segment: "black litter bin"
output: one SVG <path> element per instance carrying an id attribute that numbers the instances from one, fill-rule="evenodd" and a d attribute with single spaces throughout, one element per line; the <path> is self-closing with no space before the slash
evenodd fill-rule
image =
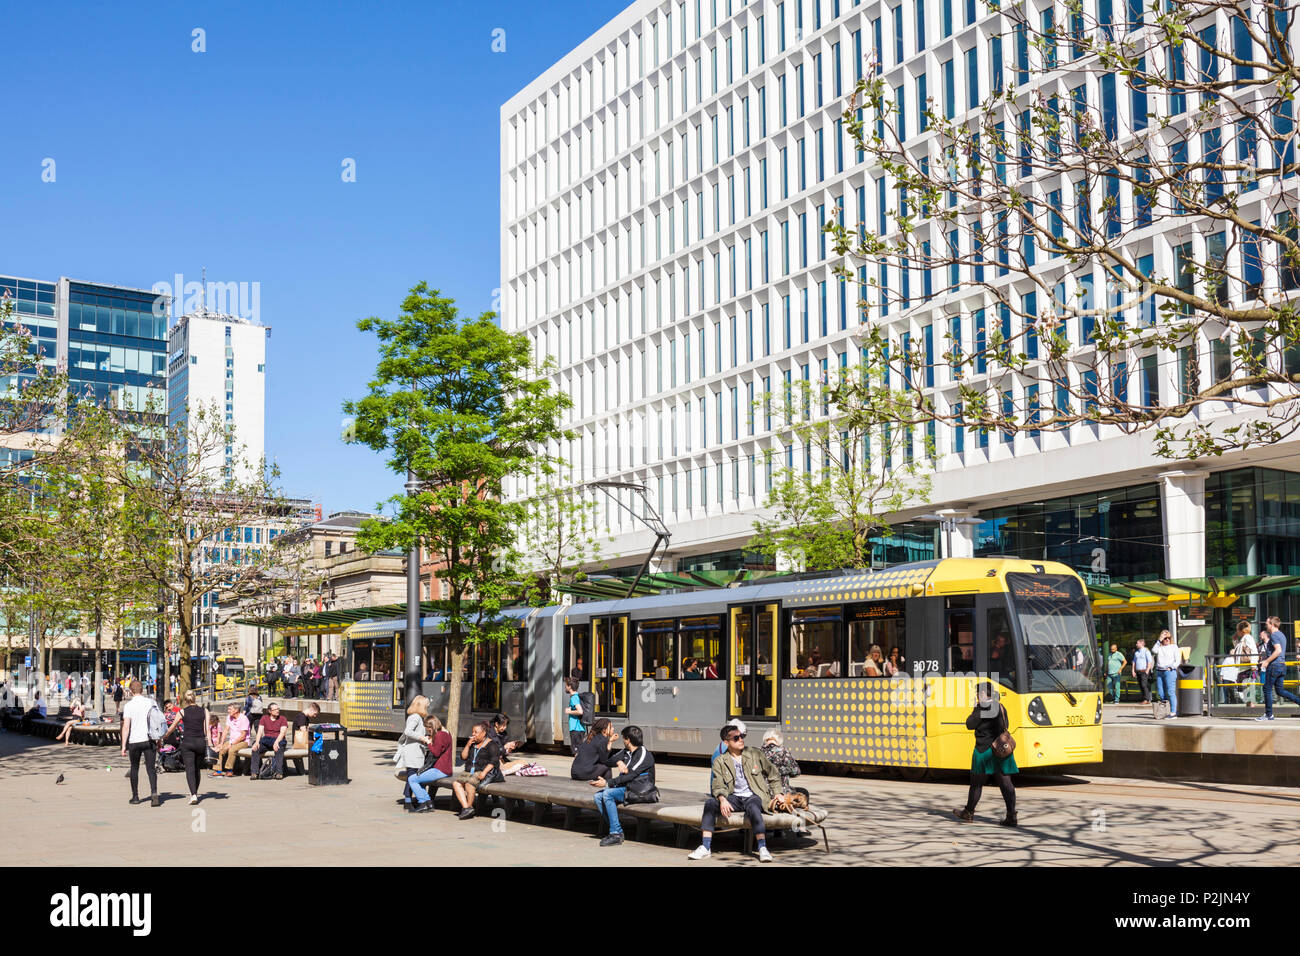
<path id="1" fill-rule="evenodd" d="M 1203 713 L 1204 695 L 1204 671 L 1202 667 L 1188 664 L 1179 665 L 1177 677 L 1177 712 L 1179 717 L 1188 716 L 1199 716 Z"/>
<path id="2" fill-rule="evenodd" d="M 337 724 L 319 724 L 310 726 L 309 730 L 313 735 L 318 733 L 322 735 L 320 753 L 312 752 L 309 758 L 308 776 L 310 785 L 320 786 L 327 785 L 341 785 L 349 783 L 347 767 L 347 744 L 345 728 Z M 333 739 L 328 738 L 328 734 L 333 734 Z"/>

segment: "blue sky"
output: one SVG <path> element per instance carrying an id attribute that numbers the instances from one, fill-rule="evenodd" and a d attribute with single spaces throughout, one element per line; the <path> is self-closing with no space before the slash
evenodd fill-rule
<path id="1" fill-rule="evenodd" d="M 49 4 L 10 4 L 1 41 L 0 273 L 49 280 L 62 276 L 148 288 L 179 273 L 194 281 L 205 266 L 210 281 L 260 282 L 262 321 L 274 329 L 268 345 L 267 453 L 279 463 L 286 492 L 313 498 L 330 510 L 369 508 L 401 488 L 378 454 L 339 442 L 342 401 L 362 396 L 375 360 L 373 338 L 355 331 L 356 320 L 372 314 L 394 316 L 406 291 L 421 278 L 455 298 L 465 314 L 489 310 L 499 281 L 499 109 L 505 101 L 626 6 L 626 0 L 424 3 L 395 3 Z M 343 159 L 356 162 L 356 183 L 342 182 Z M 192 52 L 194 28 L 205 30 L 206 53 Z M 505 30 L 505 53 L 492 52 L 492 30 Z M 54 159 L 55 182 L 41 181 L 45 159 Z"/>

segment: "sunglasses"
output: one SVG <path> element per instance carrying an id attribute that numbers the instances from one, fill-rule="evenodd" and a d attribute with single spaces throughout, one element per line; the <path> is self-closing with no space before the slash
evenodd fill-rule
<path id="1" fill-rule="evenodd" d="M 742 740 L 746 738 L 746 734 L 735 734 L 728 737 L 728 742 Z"/>

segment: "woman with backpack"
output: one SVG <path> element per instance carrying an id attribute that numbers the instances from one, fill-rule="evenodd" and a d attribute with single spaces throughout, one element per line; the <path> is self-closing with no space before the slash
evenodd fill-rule
<path id="1" fill-rule="evenodd" d="M 990 682 L 985 681 L 978 684 L 976 705 L 966 721 L 966 728 L 975 731 L 975 741 L 972 759 L 971 780 L 966 807 L 952 811 L 961 822 L 973 822 L 975 811 L 989 776 L 993 777 L 1004 798 L 1007 814 L 999 825 L 1017 827 L 1015 786 L 1011 777 L 1019 771 L 1013 755 L 1014 739 L 1010 737 L 1007 711 L 998 701 L 999 695 Z"/>
<path id="2" fill-rule="evenodd" d="M 576 756 L 581 745 L 587 737 L 587 728 L 583 722 L 583 708 L 578 690 L 579 682 L 576 678 L 570 677 L 564 679 L 565 688 L 569 696 L 566 712 L 568 719 L 568 728 L 571 745 L 571 753 Z"/>

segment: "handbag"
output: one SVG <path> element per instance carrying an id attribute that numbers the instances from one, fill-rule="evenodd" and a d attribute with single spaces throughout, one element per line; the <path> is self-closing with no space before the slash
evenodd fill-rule
<path id="1" fill-rule="evenodd" d="M 1001 760 L 1011 756 L 1016 746 L 1015 740 L 1007 728 L 1005 709 L 1003 708 L 1000 714 L 1004 729 L 994 740 L 992 744 L 992 749 L 995 756 Z"/>

